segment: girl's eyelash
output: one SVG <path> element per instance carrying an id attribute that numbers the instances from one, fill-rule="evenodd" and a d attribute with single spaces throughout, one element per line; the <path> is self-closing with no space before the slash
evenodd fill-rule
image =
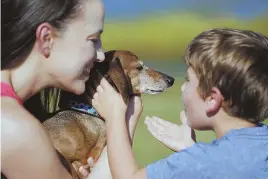
<path id="1" fill-rule="evenodd" d="M 88 38 L 87 41 L 90 41 L 94 43 L 97 43 L 99 39 L 95 38 Z"/>
<path id="2" fill-rule="evenodd" d="M 90 39 L 93 43 L 97 43 L 98 39 Z"/>

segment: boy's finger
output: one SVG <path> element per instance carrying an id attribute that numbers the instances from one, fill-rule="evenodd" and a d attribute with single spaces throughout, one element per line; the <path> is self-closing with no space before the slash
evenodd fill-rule
<path id="1" fill-rule="evenodd" d="M 188 125 L 187 120 L 186 113 L 185 115 L 185 110 L 182 110 L 180 113 L 180 118 L 182 125 Z"/>
<path id="2" fill-rule="evenodd" d="M 160 125 L 165 126 L 163 127 L 168 127 L 172 124 L 170 122 L 160 118 L 156 116 L 153 116 L 152 119 L 153 119 Z"/>
<path id="3" fill-rule="evenodd" d="M 99 92 L 103 92 L 104 89 L 103 88 L 100 84 L 96 87 L 96 91 Z"/>
<path id="4" fill-rule="evenodd" d="M 165 130 L 165 126 L 164 126 L 160 124 L 155 120 L 151 118 L 152 119 L 147 120 L 150 121 L 147 123 L 155 129 L 155 130 L 159 131 L 159 133 L 163 132 Z"/>
<path id="5" fill-rule="evenodd" d="M 96 79 L 92 81 L 94 82 L 92 84 L 93 90 L 94 88 L 96 92 L 96 88 L 99 86 L 100 82 Z"/>
<path id="6" fill-rule="evenodd" d="M 108 81 L 103 77 L 102 78 L 100 81 L 100 84 L 104 89 L 109 88 L 107 89 L 111 88 L 112 90 L 112 87 Z"/>
<path id="7" fill-rule="evenodd" d="M 147 128 L 150 133 L 158 140 L 161 142 L 163 142 L 163 138 L 161 134 L 162 133 L 157 132 L 157 130 L 155 130 L 152 126 L 148 125 L 147 124 Z"/>
<path id="8" fill-rule="evenodd" d="M 103 78 L 104 78 L 102 74 L 98 71 L 97 71 L 96 75 L 96 79 L 98 82 L 99 84 L 101 80 Z"/>
<path id="9" fill-rule="evenodd" d="M 95 89 L 92 89 L 94 88 L 90 86 L 88 89 L 88 95 L 92 98 L 95 93 L 96 93 Z"/>

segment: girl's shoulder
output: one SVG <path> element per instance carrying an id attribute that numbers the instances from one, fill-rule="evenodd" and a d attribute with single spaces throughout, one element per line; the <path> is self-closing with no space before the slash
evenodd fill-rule
<path id="1" fill-rule="evenodd" d="M 40 136 L 41 133 L 45 133 L 43 128 L 40 122 L 25 109 L 24 109 L 22 105 L 11 99 L 11 101 L 7 97 L 6 99 L 2 99 L 1 110 L 1 128 L 2 142 L 3 146 L 2 149 L 8 149 L 10 150 L 14 148 L 15 149 L 18 147 L 24 147 L 25 145 L 29 145 L 29 140 L 33 143 L 36 142 L 34 138 Z"/>

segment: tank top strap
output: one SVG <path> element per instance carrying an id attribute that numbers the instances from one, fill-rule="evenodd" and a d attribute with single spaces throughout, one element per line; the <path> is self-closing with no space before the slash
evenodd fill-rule
<path id="1" fill-rule="evenodd" d="M 16 93 L 11 85 L 5 82 L 0 82 L 1 84 L 1 97 L 9 97 L 15 99 L 17 101 L 18 101 L 19 104 L 23 104 L 22 100 L 20 98 Z"/>

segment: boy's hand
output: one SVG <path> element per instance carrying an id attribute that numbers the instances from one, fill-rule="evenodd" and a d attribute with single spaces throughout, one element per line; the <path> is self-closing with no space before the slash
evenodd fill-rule
<path id="1" fill-rule="evenodd" d="M 186 148 L 189 147 L 195 143 L 195 135 L 194 130 L 189 127 L 187 123 L 187 119 L 185 113 L 185 111 L 181 111 L 180 114 L 180 119 L 182 123 L 180 126 L 164 120 L 157 117 L 146 117 L 145 122 L 150 133 L 158 140 L 166 146 L 172 150 L 177 152 Z"/>
<path id="2" fill-rule="evenodd" d="M 104 120 L 108 122 L 109 122 L 109 119 L 114 119 L 123 116 L 125 120 L 126 109 L 127 111 L 127 106 L 124 102 L 121 95 L 114 90 L 113 88 L 105 78 L 99 74 L 98 79 L 95 84 L 96 88 L 96 89 L 91 88 L 90 90 L 90 94 L 92 98 L 92 104 L 93 106 Z"/>

